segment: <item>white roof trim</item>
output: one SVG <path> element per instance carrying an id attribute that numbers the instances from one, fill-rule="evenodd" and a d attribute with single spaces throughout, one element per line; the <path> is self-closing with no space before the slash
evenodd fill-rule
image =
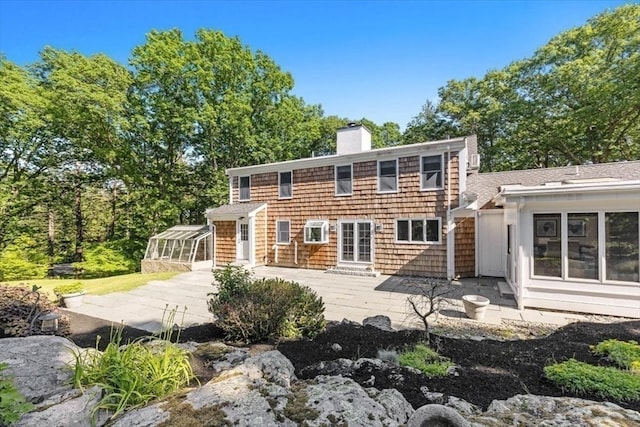
<path id="1" fill-rule="evenodd" d="M 577 183 L 567 184 L 530 186 L 516 185 L 506 185 L 500 187 L 501 191 L 492 200 L 498 205 L 509 201 L 507 199 L 516 197 L 522 198 L 551 195 L 576 194 L 583 193 L 603 193 L 630 192 L 637 191 L 640 196 L 640 180 L 621 180 L 617 181 L 608 181 Z"/>
<path id="2" fill-rule="evenodd" d="M 381 159 L 389 159 L 401 157 L 406 157 L 418 155 L 433 155 L 446 152 L 448 149 L 455 150 L 460 150 L 466 147 L 467 137 L 421 143 L 402 146 L 389 147 L 349 154 L 323 156 L 266 164 L 226 169 L 226 174 L 230 176 L 237 176 L 250 174 L 274 172 L 325 166 L 331 166 L 339 164 L 355 163 Z"/>

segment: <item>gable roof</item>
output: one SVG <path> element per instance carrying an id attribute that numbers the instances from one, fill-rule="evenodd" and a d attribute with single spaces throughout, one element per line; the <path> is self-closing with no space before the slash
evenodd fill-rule
<path id="1" fill-rule="evenodd" d="M 205 216 L 214 220 L 235 220 L 241 217 L 249 217 L 255 215 L 260 210 L 266 207 L 268 205 L 263 202 L 255 202 L 251 203 L 245 202 L 240 202 L 242 203 L 227 204 L 214 208 L 210 208 L 205 211 Z"/>
<path id="2" fill-rule="evenodd" d="M 492 200 L 500 191 L 501 186 L 510 185 L 537 186 L 551 182 L 560 182 L 577 184 L 589 180 L 622 180 L 629 181 L 640 180 L 640 160 L 585 165 L 535 169 L 484 173 L 475 173 L 467 177 L 467 191 L 478 194 L 478 207 L 482 207 Z"/>
<path id="3" fill-rule="evenodd" d="M 374 149 L 356 153 L 337 155 L 338 154 L 271 163 L 226 169 L 226 174 L 230 176 L 238 176 L 261 173 L 287 171 L 298 169 L 346 164 L 381 159 L 391 159 L 395 157 L 406 157 L 432 153 L 435 154 L 445 152 L 449 149 L 458 151 L 465 148 L 467 144 L 471 145 L 473 150 L 476 150 L 476 135 L 454 138 L 443 140 Z"/>

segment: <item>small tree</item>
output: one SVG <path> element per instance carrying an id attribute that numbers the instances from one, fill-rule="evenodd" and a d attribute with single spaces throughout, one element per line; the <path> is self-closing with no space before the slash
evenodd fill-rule
<path id="1" fill-rule="evenodd" d="M 430 333 L 428 317 L 434 314 L 438 314 L 443 302 L 448 300 L 444 297 L 451 293 L 452 289 L 448 287 L 446 282 L 433 278 L 414 278 L 406 283 L 412 295 L 407 297 L 407 303 L 411 310 L 408 316 L 414 316 L 418 318 L 422 321 L 427 337 L 427 344 L 430 344 Z"/>

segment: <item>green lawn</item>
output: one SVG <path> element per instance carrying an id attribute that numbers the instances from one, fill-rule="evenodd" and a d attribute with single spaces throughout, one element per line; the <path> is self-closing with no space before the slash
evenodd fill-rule
<path id="1" fill-rule="evenodd" d="M 37 285 L 43 287 L 40 291 L 48 296 L 52 299 L 55 299 L 53 289 L 58 286 L 79 281 L 83 283 L 87 293 L 97 295 L 102 295 L 110 293 L 127 291 L 143 285 L 153 280 L 165 280 L 175 276 L 179 272 L 161 272 L 147 274 L 137 273 L 115 276 L 104 278 L 82 280 L 72 279 L 36 279 L 21 281 L 16 281 L 6 282 L 10 285 L 15 285 L 26 284 L 30 287 L 32 285 Z"/>

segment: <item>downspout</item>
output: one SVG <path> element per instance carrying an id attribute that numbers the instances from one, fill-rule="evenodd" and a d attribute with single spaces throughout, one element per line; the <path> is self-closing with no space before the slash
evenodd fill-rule
<path id="1" fill-rule="evenodd" d="M 446 240 L 447 246 L 446 250 L 447 256 L 447 280 L 451 281 L 455 279 L 455 245 L 454 234 L 455 222 L 451 213 L 451 166 L 450 145 L 447 145 L 447 229 Z"/>
<path id="2" fill-rule="evenodd" d="M 233 175 L 228 175 L 229 179 L 229 204 L 233 204 Z"/>
<path id="3" fill-rule="evenodd" d="M 294 264 L 297 265 L 298 263 L 298 244 L 297 240 L 294 240 Z"/>
<path id="4" fill-rule="evenodd" d="M 278 264 L 278 245 L 276 244 L 275 243 L 272 247 L 272 248 L 274 251 L 274 260 L 275 264 Z"/>

